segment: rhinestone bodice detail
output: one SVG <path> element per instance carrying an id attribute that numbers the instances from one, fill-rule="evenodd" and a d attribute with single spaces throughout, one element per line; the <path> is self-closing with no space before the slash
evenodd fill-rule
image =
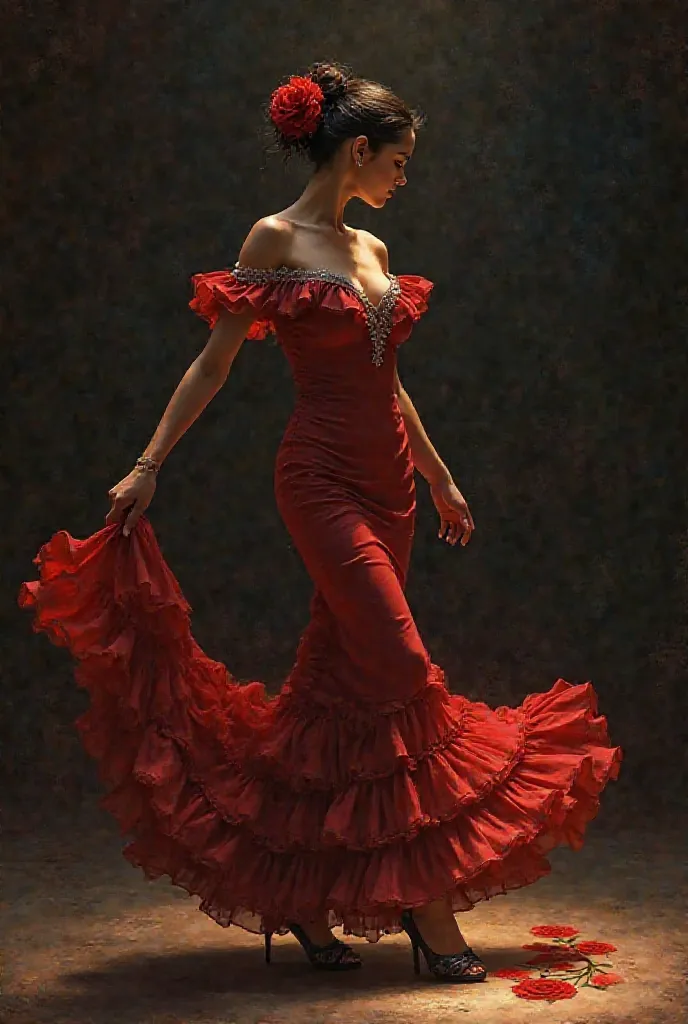
<path id="1" fill-rule="evenodd" d="M 293 268 L 282 266 L 276 268 L 264 269 L 244 266 L 237 262 L 234 266 L 233 274 L 240 283 L 261 284 L 280 283 L 286 281 L 322 281 L 339 286 L 347 290 L 358 298 L 364 310 L 371 344 L 371 358 L 374 365 L 378 367 L 383 364 L 386 345 L 393 323 L 392 315 L 400 293 L 400 285 L 396 276 L 388 273 L 389 286 L 377 305 L 372 302 L 363 289 L 358 286 L 347 276 L 322 268 Z"/>

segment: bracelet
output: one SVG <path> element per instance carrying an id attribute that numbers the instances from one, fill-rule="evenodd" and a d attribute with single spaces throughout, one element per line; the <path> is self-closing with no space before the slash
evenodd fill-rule
<path id="1" fill-rule="evenodd" d="M 153 472 L 156 476 L 159 471 L 161 463 L 157 462 L 150 457 L 146 456 L 141 456 L 136 460 L 135 467 L 147 472 Z"/>

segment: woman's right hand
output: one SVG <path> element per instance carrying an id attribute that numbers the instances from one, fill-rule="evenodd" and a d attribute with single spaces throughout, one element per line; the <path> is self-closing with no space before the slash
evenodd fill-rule
<path id="1" fill-rule="evenodd" d="M 111 508 L 105 519 L 105 525 L 111 525 L 118 522 L 124 521 L 123 533 L 126 537 L 135 526 L 139 518 L 150 504 L 156 489 L 156 477 L 154 473 L 149 471 L 135 468 L 109 491 L 108 495 L 111 501 Z"/>

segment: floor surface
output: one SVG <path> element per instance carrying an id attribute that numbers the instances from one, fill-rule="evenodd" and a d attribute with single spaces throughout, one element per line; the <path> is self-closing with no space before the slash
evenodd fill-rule
<path id="1" fill-rule="evenodd" d="M 440 985 L 424 969 L 418 978 L 413 972 L 410 945 L 405 935 L 384 937 L 377 945 L 350 939 L 366 960 L 362 970 L 338 976 L 313 972 L 292 936 L 274 938 L 272 965 L 265 965 L 260 938 L 235 927 L 224 930 L 197 910 L 197 900 L 163 879 L 150 883 L 121 856 L 122 840 L 115 825 L 93 802 L 93 807 L 76 821 L 33 826 L 18 818 L 6 825 L 3 843 L 2 928 L 5 958 L 0 1013 L 2 1024 L 306 1024 L 449 1024 L 466 1019 L 478 1024 L 507 1024 L 535 1020 L 579 1024 L 684 1024 L 688 1019 L 688 902 L 686 834 L 677 822 L 647 831 L 610 829 L 600 817 L 591 825 L 587 845 L 578 854 L 563 848 L 552 855 L 553 874 L 534 885 L 484 903 L 458 918 L 467 941 L 482 955 L 490 972 L 520 964 L 538 954 L 521 947 L 540 940 L 530 932 L 535 925 L 571 925 L 581 932 L 576 941 L 600 940 L 618 947 L 609 957 L 591 957 L 625 980 L 605 988 L 579 987 L 573 997 L 551 1002 L 520 999 L 512 990 L 517 981 L 493 976 L 480 985 Z M 531 977 L 538 978 L 543 968 L 530 966 Z"/>

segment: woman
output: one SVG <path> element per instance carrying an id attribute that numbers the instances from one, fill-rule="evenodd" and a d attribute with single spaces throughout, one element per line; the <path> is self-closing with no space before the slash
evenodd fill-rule
<path id="1" fill-rule="evenodd" d="M 557 681 L 548 693 L 529 695 L 521 707 L 492 709 L 448 692 L 441 669 L 430 661 L 404 596 L 415 516 L 414 467 L 427 479 L 440 519 L 439 536 L 450 545 L 467 544 L 475 527 L 467 504 L 428 438 L 396 371 L 396 351 L 426 308 L 432 284 L 420 276 L 390 274 L 385 245 L 371 234 L 344 224 L 344 207 L 353 196 L 380 209 L 403 184 L 422 118 L 384 86 L 352 76 L 341 66 L 318 64 L 274 91 L 268 111 L 281 148 L 310 157 L 315 173 L 294 205 L 253 225 L 234 268 L 195 275 L 191 307 L 213 327 L 206 347 L 187 371 L 136 467 L 109 492 L 112 504 L 103 530 L 81 543 L 62 531 L 40 552 L 41 582 L 25 584 L 19 601 L 36 611 L 35 629 L 44 629 L 79 660 L 78 680 L 91 690 L 92 704 L 78 726 L 112 789 L 104 802 L 134 839 L 124 854 L 151 878 L 164 874 L 202 899 L 201 909 L 224 927 L 232 923 L 265 935 L 268 961 L 271 933 L 293 931 L 316 968 L 344 970 L 361 966 L 358 954 L 331 933 L 334 925 L 372 941 L 404 929 L 411 939 L 416 971 L 420 947 L 435 978 L 453 982 L 483 982 L 486 967 L 465 942 L 454 915 L 482 900 L 532 882 L 551 870 L 544 854 L 561 842 L 578 848 L 606 782 L 617 776 L 621 750 L 611 745 L 591 686 Z M 275 491 L 279 510 L 314 582 L 311 616 L 289 676 L 277 698 L 268 699 L 261 684 L 240 685 L 200 650 L 189 631 L 187 606 L 142 514 L 153 498 L 158 470 L 171 449 L 223 384 L 244 339 L 264 337 L 274 331 L 294 372 L 298 398 L 275 462 Z"/>

